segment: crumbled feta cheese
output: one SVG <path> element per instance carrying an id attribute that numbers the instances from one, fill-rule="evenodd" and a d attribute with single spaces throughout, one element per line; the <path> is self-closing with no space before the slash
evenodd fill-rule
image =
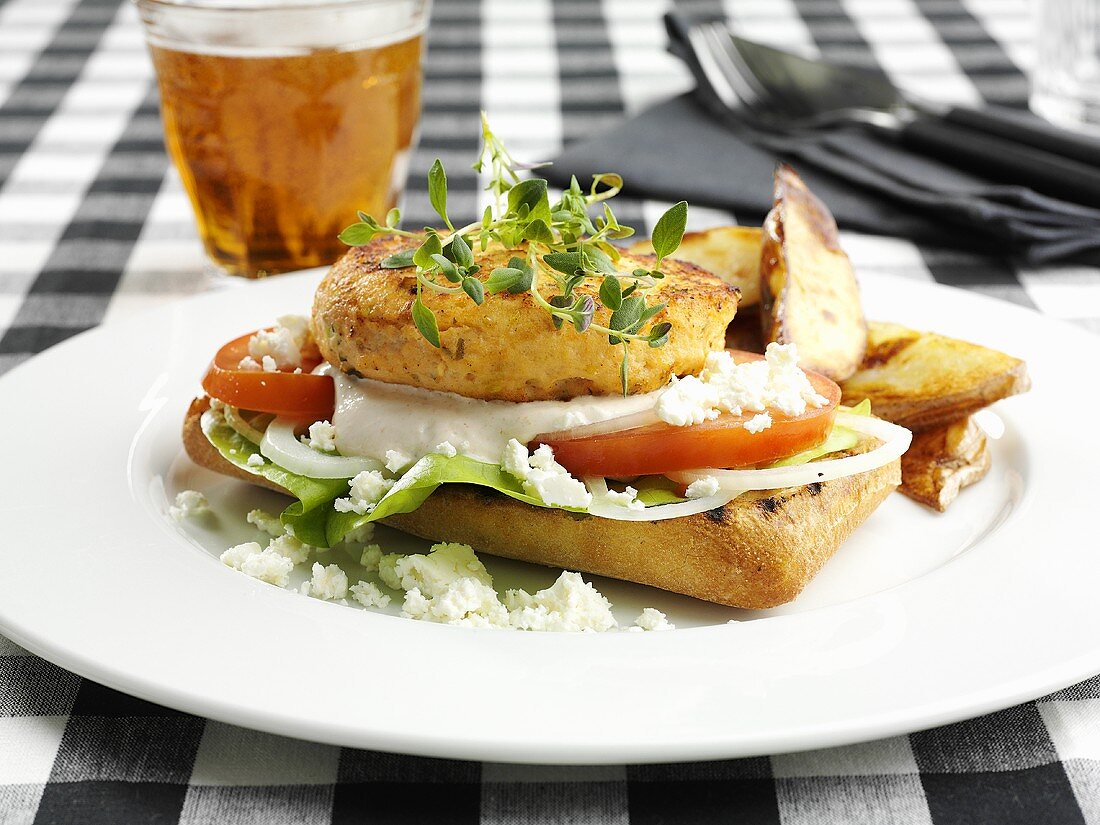
<path id="1" fill-rule="evenodd" d="M 392 554 L 382 556 L 379 565 L 380 578 L 389 586 L 406 591 L 402 613 L 407 617 L 422 620 L 482 627 L 509 628 L 508 610 L 500 602 L 489 574 L 469 546 L 458 544 L 436 544 L 428 553 L 403 556 Z"/>
<path id="2" fill-rule="evenodd" d="M 262 552 L 261 546 L 256 542 L 246 542 L 232 547 L 223 552 L 220 556 L 222 563 L 237 570 L 239 570 L 249 556 L 254 554 L 258 554 Z"/>
<path id="3" fill-rule="evenodd" d="M 360 565 L 370 571 L 377 571 L 383 554 L 380 545 L 376 544 L 369 544 L 363 548 L 360 558 Z"/>
<path id="4" fill-rule="evenodd" d="M 516 439 L 510 439 L 506 446 L 501 461 L 501 465 L 504 470 L 521 481 L 525 480 L 530 470 L 530 455 L 528 449 Z"/>
<path id="5" fill-rule="evenodd" d="M 259 371 L 263 368 L 260 363 L 250 356 L 245 356 L 237 365 L 238 370 L 247 371 Z"/>
<path id="6" fill-rule="evenodd" d="M 554 460 L 552 449 L 547 445 L 541 445 L 531 455 L 525 446 L 512 438 L 506 446 L 501 461 L 502 468 L 521 481 L 524 491 L 550 505 L 583 509 L 591 505 L 592 497 L 585 485 L 570 475 L 568 471 Z"/>
<path id="7" fill-rule="evenodd" d="M 397 474 L 409 466 L 414 462 L 412 458 L 399 451 L 393 450 L 388 450 L 385 454 L 385 468 L 392 473 Z"/>
<path id="8" fill-rule="evenodd" d="M 230 548 L 221 554 L 220 559 L 223 563 L 252 577 L 280 587 L 287 587 L 289 575 L 293 568 L 293 562 L 268 548 L 262 550 L 257 542 L 249 542 Z"/>
<path id="9" fill-rule="evenodd" d="M 345 598 L 348 590 L 348 577 L 336 564 L 323 565 L 315 562 L 312 567 L 312 576 L 309 582 L 309 595 L 324 600 L 332 600 Z"/>
<path id="10" fill-rule="evenodd" d="M 264 355 L 262 358 L 261 365 L 264 372 L 276 372 L 280 370 L 277 362 L 271 355 Z"/>
<path id="11" fill-rule="evenodd" d="M 346 544 L 351 543 L 361 544 L 369 542 L 371 538 L 373 538 L 375 527 L 374 523 L 366 523 L 349 533 L 343 538 L 342 542 Z"/>
<path id="12" fill-rule="evenodd" d="M 706 498 L 717 495 L 720 488 L 720 484 L 717 478 L 713 476 L 707 476 L 690 483 L 686 490 L 686 498 L 691 499 Z"/>
<path id="13" fill-rule="evenodd" d="M 258 453 L 251 453 L 246 460 L 246 464 L 251 467 L 257 467 L 264 466 L 265 462 L 264 457 Z"/>
<path id="14" fill-rule="evenodd" d="M 294 331 L 285 326 L 278 325 L 270 330 L 261 330 L 251 337 L 248 343 L 249 354 L 252 358 L 265 364 L 267 370 L 265 358 L 271 357 L 275 369 L 284 368 L 293 368 L 301 366 L 302 361 L 300 348 L 296 340 Z"/>
<path id="15" fill-rule="evenodd" d="M 719 411 L 716 407 L 718 403 L 718 395 L 714 387 L 694 376 L 689 375 L 679 379 L 674 377 L 668 388 L 659 396 L 656 405 L 656 413 L 660 419 L 675 426 L 685 426 L 698 424 L 718 417 Z"/>
<path id="16" fill-rule="evenodd" d="M 388 595 L 383 593 L 379 587 L 372 582 L 366 581 L 361 581 L 349 587 L 353 599 L 364 607 L 368 608 L 372 607 L 385 608 L 390 602 L 392 598 Z"/>
<path id="17" fill-rule="evenodd" d="M 293 536 L 284 535 L 273 538 L 268 545 L 268 549 L 288 559 L 295 565 L 305 562 L 315 548 L 302 542 Z"/>
<path id="18" fill-rule="evenodd" d="M 254 509 L 247 514 L 246 518 L 247 522 L 273 537 L 278 537 L 283 535 L 287 532 L 278 517 L 261 509 Z"/>
<path id="19" fill-rule="evenodd" d="M 300 350 L 313 342 L 308 317 L 289 314 L 281 316 L 276 319 L 277 326 L 286 329 L 294 343 Z"/>
<path id="20" fill-rule="evenodd" d="M 354 512 L 362 515 L 370 513 L 385 494 L 394 486 L 395 482 L 384 477 L 380 471 L 373 470 L 359 472 L 350 482 L 350 497 L 335 499 L 333 508 L 338 512 Z"/>
<path id="21" fill-rule="evenodd" d="M 426 619 L 429 615 L 431 603 L 430 599 L 424 596 L 419 589 L 414 588 L 406 593 L 402 609 L 402 615 L 408 618 L 417 619 Z"/>
<path id="22" fill-rule="evenodd" d="M 398 590 L 402 590 L 401 581 L 400 577 L 396 571 L 396 562 L 403 557 L 399 554 L 390 553 L 381 555 L 378 564 L 378 573 L 384 584 L 392 589 Z"/>
<path id="23" fill-rule="evenodd" d="M 658 398 L 655 409 L 660 419 L 676 426 L 685 426 L 712 419 L 723 411 L 738 415 L 749 412 L 758 413 L 774 410 L 789 416 L 801 415 L 809 407 L 819 407 L 827 403 L 826 399 L 815 391 L 805 372 L 799 366 L 796 345 L 771 343 L 767 347 L 764 359 L 737 364 L 728 351 L 709 353 L 700 377 L 689 376 L 672 382 Z M 758 432 L 766 428 L 762 419 L 753 426 L 760 428 L 750 431 Z"/>
<path id="24" fill-rule="evenodd" d="M 507 609 L 500 602 L 492 586 L 474 577 L 464 577 L 451 582 L 433 598 L 418 588 L 413 588 L 406 595 L 403 613 L 413 618 L 451 624 L 498 628 L 508 628 L 510 623 Z"/>
<path id="25" fill-rule="evenodd" d="M 646 607 L 634 622 L 634 626 L 640 630 L 645 631 L 662 631 L 675 629 L 674 625 L 668 621 L 667 616 L 662 612 L 654 608 Z"/>
<path id="26" fill-rule="evenodd" d="M 176 495 L 173 505 L 169 507 L 169 514 L 175 521 L 181 521 L 187 518 L 192 518 L 204 516 L 210 512 L 208 501 L 202 493 L 194 490 L 183 490 Z"/>
<path id="27" fill-rule="evenodd" d="M 761 432 L 771 427 L 773 422 L 770 414 L 765 412 L 757 414 L 743 424 L 745 430 L 753 434 Z"/>
<path id="28" fill-rule="evenodd" d="M 554 459 L 552 448 L 548 445 L 542 444 L 534 452 L 530 454 L 529 464 L 532 469 L 551 470 L 559 466 Z M 530 477 L 530 472 L 527 476 Z"/>
<path id="29" fill-rule="evenodd" d="M 252 577 L 280 587 L 287 587 L 289 576 L 294 563 L 274 552 L 265 550 L 261 553 L 250 555 L 239 569 L 245 574 Z"/>
<path id="30" fill-rule="evenodd" d="M 579 573 L 564 571 L 551 587 L 531 595 L 520 591 L 509 591 L 510 602 L 517 607 L 510 614 L 511 625 L 516 629 L 543 631 L 605 631 L 616 627 L 617 623 L 611 612 L 611 603 L 589 583 L 585 582 Z"/>
<path id="31" fill-rule="evenodd" d="M 407 591 L 417 587 L 427 596 L 433 598 L 442 594 L 450 584 L 464 578 L 473 578 L 488 585 L 492 585 L 492 579 L 484 566 L 468 545 L 453 543 L 435 544 L 427 555 L 415 554 L 399 557 L 394 561 L 394 571 L 400 588 Z"/>
<path id="32" fill-rule="evenodd" d="M 575 572 L 563 572 L 552 586 L 532 594 L 522 590 L 507 590 L 502 599 L 494 589 L 491 576 L 468 545 L 453 544 L 435 544 L 427 554 L 381 554 L 377 562 L 379 576 L 388 587 L 405 591 L 401 614 L 407 618 L 481 628 L 545 631 L 599 632 L 618 628 L 607 599 Z M 672 629 L 659 611 L 646 609 L 632 630 Z M 361 581 L 368 600 L 381 591 Z M 353 596 L 366 606 L 372 606 L 359 599 L 353 586 Z"/>
<path id="33" fill-rule="evenodd" d="M 502 600 L 508 609 L 513 612 L 526 608 L 532 608 L 536 606 L 535 596 L 521 589 L 510 589 L 505 592 Z"/>
<path id="34" fill-rule="evenodd" d="M 439 454 L 449 458 L 455 457 L 458 453 L 458 451 L 456 447 L 448 441 L 444 441 L 433 448 L 431 452 L 434 454 Z"/>
<path id="35" fill-rule="evenodd" d="M 332 452 L 336 450 L 336 432 L 335 428 L 328 420 L 315 422 L 309 426 L 308 433 L 308 444 L 312 449 L 324 452 Z"/>
<path id="36" fill-rule="evenodd" d="M 603 497 L 608 503 L 625 507 L 631 510 L 645 510 L 645 505 L 637 499 L 638 491 L 632 487 L 628 486 L 621 492 L 609 489 L 607 493 Z"/>

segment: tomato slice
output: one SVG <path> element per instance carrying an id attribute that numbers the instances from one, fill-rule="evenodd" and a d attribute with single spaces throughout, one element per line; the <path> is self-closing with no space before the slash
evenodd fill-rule
<path id="1" fill-rule="evenodd" d="M 238 363 L 249 354 L 248 344 L 254 332 L 232 340 L 219 349 L 202 380 L 202 386 L 209 395 L 235 407 L 253 411 L 270 413 L 307 422 L 331 419 L 335 405 L 335 385 L 331 377 L 326 375 L 314 375 L 310 373 L 321 361 L 319 355 L 303 358 L 301 374 L 283 370 L 275 372 L 238 369 Z"/>
<path id="2" fill-rule="evenodd" d="M 530 447 L 545 443 L 552 447 L 556 460 L 575 476 L 629 477 L 701 468 L 744 468 L 767 464 L 817 446 L 826 439 L 832 427 L 841 394 L 840 386 L 824 376 L 807 370 L 807 376 L 817 392 L 829 402 L 820 408 L 809 408 L 800 416 L 787 416 L 771 410 L 772 427 L 753 434 L 742 425 L 756 413 L 739 415 L 723 414 L 711 421 L 683 427 L 660 423 L 618 432 L 572 439 L 545 440 L 537 437 Z M 758 355 L 734 351 L 734 358 L 739 362 L 757 359 Z"/>

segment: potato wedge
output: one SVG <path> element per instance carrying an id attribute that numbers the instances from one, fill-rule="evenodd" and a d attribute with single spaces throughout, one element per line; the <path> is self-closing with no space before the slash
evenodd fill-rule
<path id="1" fill-rule="evenodd" d="M 840 249 L 837 226 L 830 212 L 809 190 L 798 175 L 787 164 L 778 164 L 775 173 L 775 205 L 765 220 L 761 259 L 761 301 L 764 312 L 762 320 L 765 342 L 797 343 L 801 365 L 840 381 L 855 373 L 863 358 L 867 337 L 866 325 L 856 279 L 847 255 Z"/>
<path id="2" fill-rule="evenodd" d="M 908 497 L 943 513 L 963 488 L 977 482 L 987 474 L 991 461 L 985 434 L 972 418 L 968 417 L 958 421 L 915 433 L 912 444 L 901 460 L 902 483 L 898 489 Z"/>
<path id="3" fill-rule="evenodd" d="M 759 268 L 762 231 L 759 227 L 723 226 L 700 231 L 686 233 L 680 246 L 671 257 L 691 263 L 720 277 L 727 283 L 741 289 L 740 310 L 760 303 L 760 285 Z M 633 254 L 653 254 L 652 246 L 648 238 L 634 243 L 627 250 Z"/>
<path id="4" fill-rule="evenodd" d="M 874 414 L 911 429 L 924 429 L 954 422 L 1003 398 L 1026 391 L 1030 385 L 1025 362 L 1005 354 L 979 345 L 933 333 L 916 331 L 897 324 L 873 322 L 869 326 L 868 348 L 860 370 L 841 383 L 845 403 L 857 403 L 865 398 L 870 399 Z"/>

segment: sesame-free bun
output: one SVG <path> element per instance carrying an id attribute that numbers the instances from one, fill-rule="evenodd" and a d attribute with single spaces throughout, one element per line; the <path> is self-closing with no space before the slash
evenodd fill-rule
<path id="1" fill-rule="evenodd" d="M 412 269 L 383 269 L 380 260 L 417 244 L 414 239 L 387 237 L 351 250 L 331 268 L 316 292 L 312 320 L 314 334 L 325 360 L 347 373 L 381 381 L 456 393 L 472 398 L 523 401 L 567 399 L 582 395 L 608 395 L 621 393 L 620 366 L 623 347 L 610 345 L 607 336 L 591 330 L 580 334 L 567 323 L 557 330 L 549 314 L 536 304 L 530 293 L 486 295 L 484 305 L 476 306 L 466 294 L 448 295 L 424 289 L 423 301 L 436 313 L 442 348 L 430 346 L 410 319 L 416 284 Z M 666 259 L 661 267 L 667 278 L 645 293 L 648 304 L 668 303 L 650 323 L 671 322 L 669 342 L 657 349 L 638 341 L 629 344 L 630 393 L 650 392 L 667 384 L 671 376 L 699 372 L 708 353 L 723 348 L 725 330 L 737 311 L 738 292 L 719 278 L 691 264 Z M 475 254 L 482 278 L 524 250 L 507 250 L 497 245 Z M 624 255 L 617 268 L 623 272 L 654 266 L 654 257 Z M 576 294 L 596 297 L 600 281 L 593 277 L 576 289 Z M 598 305 L 594 323 L 606 326 L 611 312 Z M 539 284 L 545 299 L 555 294 L 553 285 L 545 275 Z"/>

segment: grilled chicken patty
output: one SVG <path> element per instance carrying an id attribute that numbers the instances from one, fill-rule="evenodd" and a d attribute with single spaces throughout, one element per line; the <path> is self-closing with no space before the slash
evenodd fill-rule
<path id="1" fill-rule="evenodd" d="M 317 289 L 312 315 L 313 331 L 324 358 L 348 374 L 477 398 L 523 402 L 620 393 L 621 346 L 610 346 L 607 336 L 590 330 L 581 334 L 568 324 L 557 330 L 549 314 L 528 293 L 487 295 L 484 304 L 478 307 L 465 294 L 451 295 L 424 290 L 423 300 L 436 313 L 442 348 L 436 349 L 423 338 L 410 319 L 417 284 L 412 269 L 397 270 L 380 268 L 380 260 L 417 243 L 409 239 L 388 237 L 351 250 L 335 264 Z M 710 273 L 688 263 L 666 259 L 661 266 L 667 277 L 645 295 L 649 304 L 668 303 L 650 323 L 670 322 L 673 327 L 667 344 L 656 349 L 641 341 L 630 343 L 630 393 L 650 392 L 666 384 L 672 376 L 699 372 L 708 353 L 723 348 L 725 330 L 737 311 L 738 291 Z M 525 251 L 492 247 L 475 255 L 483 276 Z M 624 272 L 655 264 L 652 256 L 624 256 L 617 267 Z M 592 278 L 576 289 L 576 294 L 597 296 L 599 280 Z M 594 322 L 606 326 L 611 312 L 599 305 Z M 553 296 L 553 285 L 543 276 L 540 287 L 545 298 Z"/>

